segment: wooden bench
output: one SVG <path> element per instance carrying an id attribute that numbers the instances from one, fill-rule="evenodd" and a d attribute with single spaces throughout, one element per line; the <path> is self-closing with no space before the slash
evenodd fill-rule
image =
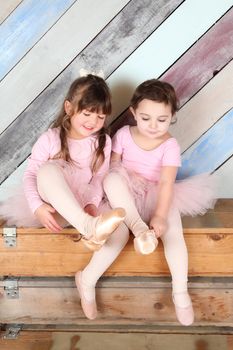
<path id="1" fill-rule="evenodd" d="M 218 201 L 214 210 L 210 210 L 206 215 L 193 218 L 183 217 L 184 232 L 189 252 L 189 260 L 190 292 L 193 298 L 196 317 L 195 324 L 191 327 L 183 328 L 177 323 L 171 297 L 170 276 L 163 252 L 161 243 L 155 253 L 148 256 L 142 256 L 135 253 L 131 238 L 119 257 L 108 270 L 97 286 L 97 296 L 99 311 L 99 317 L 93 321 L 87 320 L 84 316 L 80 306 L 80 301 L 74 282 L 74 273 L 84 267 L 92 255 L 79 240 L 79 234 L 72 228 L 66 229 L 60 234 L 53 234 L 44 229 L 16 228 L 16 247 L 6 247 L 11 237 L 4 237 L 4 228 L 1 226 L 0 247 L 0 313 L 0 323 L 4 329 L 19 324 L 21 329 L 60 330 L 124 332 L 175 333 L 233 334 L 233 200 L 222 199 Z"/>

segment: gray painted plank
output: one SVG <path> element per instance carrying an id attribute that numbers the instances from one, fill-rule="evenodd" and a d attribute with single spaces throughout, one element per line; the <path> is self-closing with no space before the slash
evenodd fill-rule
<path id="1" fill-rule="evenodd" d="M 152 33 L 158 26 L 182 1 L 180 0 L 160 0 L 160 5 L 155 4 L 153 0 L 141 0 L 136 2 L 130 2 L 112 22 L 98 35 L 94 41 L 90 43 L 64 71 L 35 100 L 8 128 L 4 133 L 0 135 L 0 157 L 2 164 L 0 175 L 0 182 L 4 181 L 18 165 L 22 163 L 30 153 L 32 145 L 38 137 L 48 126 L 55 116 L 60 106 L 68 87 L 73 79 L 75 79 L 80 68 L 84 67 L 96 71 L 104 68 L 106 76 L 110 75 L 127 57 L 133 51 Z"/>

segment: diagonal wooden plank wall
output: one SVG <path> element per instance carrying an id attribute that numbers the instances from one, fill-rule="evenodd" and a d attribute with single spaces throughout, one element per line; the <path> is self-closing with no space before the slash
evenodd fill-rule
<path id="1" fill-rule="evenodd" d="M 1 26 L 0 37 L 0 55 L 1 59 L 0 72 L 0 79 L 1 81 L 4 77 L 15 65 L 35 44 L 51 27 L 76 0 L 58 0 L 55 2 L 49 2 L 46 0 L 41 0 L 37 2 L 30 0 L 24 0 L 6 20 Z"/>
<path id="2" fill-rule="evenodd" d="M 183 145 L 183 150 L 198 151 L 197 159 L 203 156 L 198 150 L 201 138 L 205 138 L 209 129 L 213 131 L 216 123 L 223 123 L 225 114 L 233 107 L 231 85 L 233 49 L 233 1 L 202 0 L 161 0 L 155 4 L 153 0 L 123 1 L 101 1 L 101 19 L 95 26 L 91 20 L 92 12 L 95 19 L 99 9 L 98 1 L 89 0 L 85 1 L 79 0 L 55 23 L 50 25 L 51 29 L 43 36 L 6 76 L 0 84 L 1 117 L 0 122 L 0 157 L 1 161 L 0 180 L 2 184 L 0 188 L 0 197 L 2 198 L 7 185 L 19 179 L 21 172 L 19 168 L 14 174 L 14 170 L 22 164 L 29 154 L 32 145 L 40 133 L 45 130 L 53 118 L 71 81 L 77 76 L 78 70 L 82 67 L 96 69 L 103 68 L 109 84 L 113 91 L 114 109 L 113 119 L 126 109 L 134 86 L 148 78 L 161 76 L 175 85 L 183 105 L 179 113 L 179 122 L 173 127 L 172 131 Z M 222 144 L 222 155 L 217 155 L 217 165 L 212 165 L 211 171 L 216 169 L 220 177 L 226 177 L 229 181 L 232 170 L 232 150 L 229 142 L 229 153 L 225 152 L 226 147 Z M 89 8 L 94 8 L 89 14 L 91 26 L 87 35 L 81 26 L 75 27 L 75 23 L 82 19 Z M 199 114 L 200 123 L 190 128 L 197 105 L 201 105 L 203 113 Z M 233 197 L 233 191 L 226 191 L 224 187 L 219 191 L 227 196 Z M 25 80 L 27 76 L 33 76 L 29 83 Z M 213 102 L 218 112 L 210 106 Z M 41 67 L 36 73 L 35 66 Z M 220 72 L 213 77 L 215 70 Z M 214 95 L 213 90 L 220 92 Z M 82 36 L 82 44 L 78 43 Z M 212 147 L 218 147 L 213 142 Z M 230 127 L 233 121 L 229 120 Z M 224 168 L 221 172 L 221 164 Z M 13 11 L 9 17 L 14 15 Z M 63 44 L 65 49 L 61 50 Z"/>

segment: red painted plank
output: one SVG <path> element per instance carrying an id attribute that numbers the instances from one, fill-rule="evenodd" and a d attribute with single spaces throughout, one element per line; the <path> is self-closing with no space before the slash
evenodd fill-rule
<path id="1" fill-rule="evenodd" d="M 175 87 L 178 96 L 180 100 L 181 106 L 185 103 L 211 79 L 215 73 L 221 70 L 233 57 L 233 7 L 199 40 L 164 74 L 159 78 L 170 83 Z M 131 113 L 127 110 L 118 118 L 112 123 L 111 130 L 112 134 L 123 125 L 128 124 L 133 125 L 134 121 Z"/>

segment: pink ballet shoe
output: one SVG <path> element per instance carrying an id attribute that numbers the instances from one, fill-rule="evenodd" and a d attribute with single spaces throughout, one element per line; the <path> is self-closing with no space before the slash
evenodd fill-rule
<path id="1" fill-rule="evenodd" d="M 172 295 L 173 302 L 175 307 L 176 316 L 178 320 L 182 325 L 186 326 L 190 326 L 194 321 L 194 312 L 191 300 L 190 298 L 190 304 L 184 307 L 180 306 L 177 305 L 174 298 L 174 295 Z M 188 292 L 183 292 L 185 293 L 178 293 L 181 294 L 185 294 Z"/>
<path id="2" fill-rule="evenodd" d="M 139 235 L 138 237 L 134 238 L 134 248 L 136 252 L 141 254 L 146 255 L 151 254 L 156 248 L 158 244 L 158 241 L 155 235 L 155 234 L 154 230 L 148 230 Z"/>
<path id="3" fill-rule="evenodd" d="M 105 213 L 101 214 L 98 219 L 96 224 L 95 231 L 92 235 L 91 238 L 87 239 L 86 237 L 82 236 L 81 240 L 85 245 L 88 248 L 93 251 L 96 251 L 100 249 L 105 243 L 110 236 L 116 229 L 124 219 L 126 215 L 125 209 L 121 208 L 117 208 Z"/>
<path id="4" fill-rule="evenodd" d="M 87 318 L 91 320 L 95 319 L 97 316 L 97 309 L 96 302 L 95 300 L 91 301 L 88 301 L 85 297 L 82 288 L 82 275 L 81 271 L 80 271 L 75 274 L 75 280 L 76 286 L 78 290 L 81 302 L 81 305 L 84 313 Z"/>

